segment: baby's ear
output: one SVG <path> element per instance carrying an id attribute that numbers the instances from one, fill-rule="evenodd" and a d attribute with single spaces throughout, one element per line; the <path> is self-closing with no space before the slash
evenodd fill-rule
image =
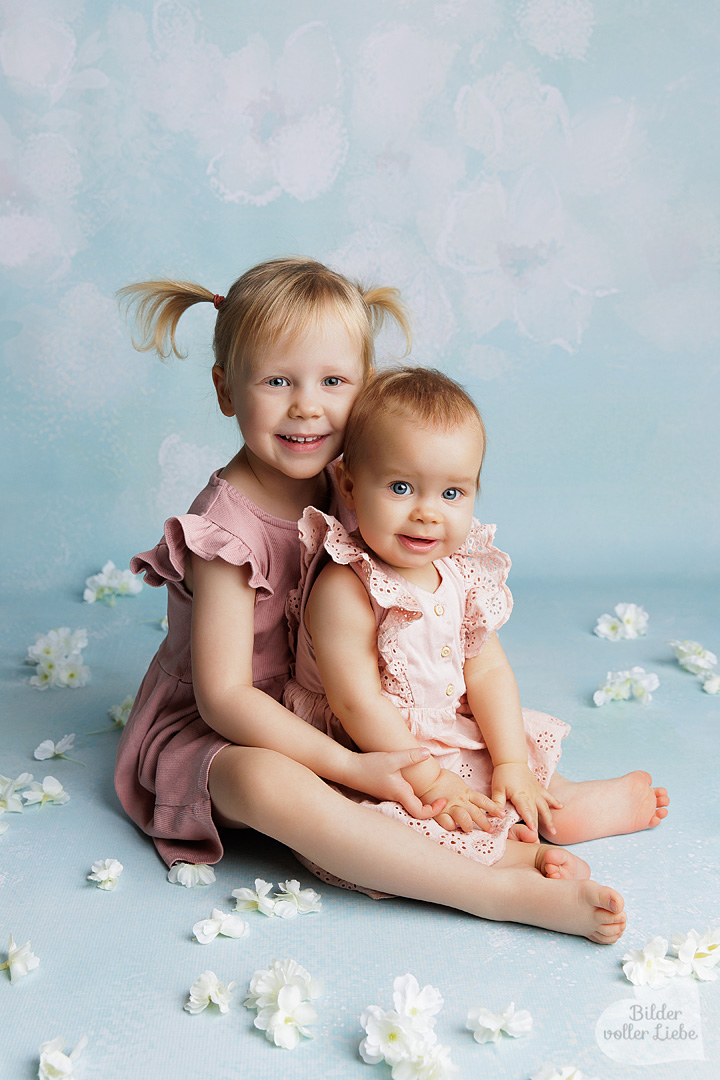
<path id="1" fill-rule="evenodd" d="M 341 460 L 335 464 L 335 474 L 339 490 L 344 503 L 348 509 L 354 509 L 355 505 L 353 492 L 354 486 L 352 478 L 348 471 L 344 462 Z"/>
<path id="2" fill-rule="evenodd" d="M 235 415 L 235 411 L 230 384 L 230 382 L 224 369 L 218 365 L 214 365 L 212 371 L 212 376 L 217 396 L 219 406 L 223 414 L 229 417 Z"/>

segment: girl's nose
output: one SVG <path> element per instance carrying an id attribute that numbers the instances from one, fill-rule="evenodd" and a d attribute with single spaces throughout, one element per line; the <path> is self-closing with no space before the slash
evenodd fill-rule
<path id="1" fill-rule="evenodd" d="M 314 395 L 308 390 L 298 389 L 289 408 L 289 416 L 299 419 L 319 417 L 322 413 L 322 407 L 316 395 Z"/>

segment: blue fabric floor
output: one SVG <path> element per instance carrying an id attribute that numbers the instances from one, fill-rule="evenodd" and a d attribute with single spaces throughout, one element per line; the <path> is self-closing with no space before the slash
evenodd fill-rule
<path id="1" fill-rule="evenodd" d="M 672 815 L 653 832 L 598 840 L 575 848 L 591 865 L 595 879 L 618 888 L 625 897 L 629 925 L 619 944 L 608 949 L 581 939 L 473 917 L 404 900 L 380 901 L 333 889 L 313 880 L 286 849 L 255 834 L 231 834 L 214 885 L 189 889 L 170 884 L 151 843 L 126 820 L 113 792 L 112 771 L 118 733 L 84 734 L 108 724 L 107 710 L 134 691 L 160 639 L 164 595 L 151 589 L 111 606 L 82 604 L 78 592 L 6 596 L 1 679 L 5 699 L 0 774 L 59 777 L 72 797 L 65 806 L 30 807 L 1 819 L 10 825 L 0 840 L 0 964 L 9 932 L 19 945 L 28 940 L 42 964 L 15 985 L 0 971 L 1 1078 L 27 1080 L 37 1075 L 39 1043 L 62 1035 L 69 1050 L 85 1034 L 90 1041 L 77 1067 L 78 1080 L 228 1080 L 238 1078 L 390 1078 L 388 1066 L 366 1066 L 358 1056 L 360 1014 L 369 1003 L 391 1008 L 393 978 L 408 972 L 440 989 L 446 999 L 435 1030 L 465 1078 L 526 1080 L 548 1062 L 574 1066 L 599 1080 L 709 1080 L 720 1076 L 720 982 L 684 981 L 686 1019 L 699 1038 L 655 1040 L 646 1052 L 621 1033 L 630 1005 L 640 1000 L 621 972 L 621 955 L 651 938 L 720 924 L 717 773 L 720 697 L 704 694 L 698 681 L 678 667 L 666 642 L 689 637 L 720 653 L 717 591 L 704 583 L 673 585 L 636 581 L 513 583 L 516 608 L 501 638 L 515 669 L 524 704 L 557 714 L 574 726 L 564 746 L 561 770 L 574 780 L 614 775 L 642 766 L 670 790 Z M 290 1052 L 271 1046 L 241 1003 L 253 972 L 287 956 L 298 961 L 323 983 L 314 1037 Z M 251 913 L 249 936 L 202 946 L 192 938 L 192 925 L 216 906 L 230 910 L 232 889 L 251 885 L 257 876 L 275 883 L 294 876 L 322 893 L 323 912 L 287 921 Z M 88 628 L 86 656 L 93 678 L 86 688 L 36 691 L 27 684 L 34 670 L 22 662 L 35 634 L 60 626 Z M 467 1010 L 476 1003 L 498 1011 L 512 1000 L 536 1021 L 530 1036 L 478 1046 L 465 1026 Z M 591 695 L 607 673 L 637 664 L 658 674 L 661 684 L 648 708 L 625 702 L 595 708 Z M 596 618 L 621 601 L 640 603 L 651 613 L 647 637 L 613 644 L 591 635 Z M 207 968 L 239 984 L 227 1016 L 212 1009 L 194 1017 L 182 1010 L 191 984 Z M 71 733 L 77 733 L 75 754 L 86 767 L 63 760 L 33 762 L 32 752 L 41 740 Z M 103 892 L 85 879 L 94 860 L 118 858 L 125 868 L 115 892 Z M 596 1024 L 613 1004 L 617 1037 L 596 1039 Z"/>

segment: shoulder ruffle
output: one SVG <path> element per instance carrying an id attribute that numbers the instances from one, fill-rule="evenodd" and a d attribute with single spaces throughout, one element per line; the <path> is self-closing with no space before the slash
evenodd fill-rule
<path id="1" fill-rule="evenodd" d="M 509 556 L 495 547 L 493 541 L 496 529 L 496 525 L 484 525 L 474 519 L 470 532 L 463 546 L 449 558 L 458 569 L 465 581 L 466 593 L 465 614 L 462 627 L 466 657 L 474 656 L 481 650 L 488 636 L 500 628 L 509 618 L 513 604 L 512 596 L 506 582 L 511 563 Z"/>
<path id="2" fill-rule="evenodd" d="M 308 507 L 299 522 L 302 553 L 302 568 L 299 588 L 290 594 L 286 609 L 291 626 L 291 635 L 297 632 L 302 621 L 304 605 L 315 578 L 328 559 L 341 565 L 348 565 L 360 577 L 377 608 L 382 610 L 378 620 L 377 648 L 381 663 L 381 676 L 383 687 L 389 694 L 398 695 L 405 692 L 407 683 L 405 655 L 398 645 L 398 634 L 404 625 L 423 616 L 419 606 L 400 580 L 386 572 L 336 518 L 327 515 L 313 507 Z"/>
<path id="3" fill-rule="evenodd" d="M 257 557 L 243 540 L 216 523 L 202 516 L 187 514 L 168 519 L 165 524 L 163 539 L 151 550 L 138 554 L 131 560 L 130 567 L 133 573 L 143 573 L 147 584 L 158 587 L 170 582 L 179 582 L 183 580 L 189 550 L 207 561 L 219 558 L 235 566 L 249 565 L 251 569 L 250 586 L 258 591 L 261 596 L 273 595 L 273 590 L 260 569 Z"/>

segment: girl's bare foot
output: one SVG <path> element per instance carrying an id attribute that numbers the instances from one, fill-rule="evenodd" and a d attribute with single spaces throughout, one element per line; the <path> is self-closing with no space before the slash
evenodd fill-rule
<path id="1" fill-rule="evenodd" d="M 615 890 L 589 879 L 559 880 L 548 879 L 540 873 L 529 873 L 522 867 L 509 867 L 492 870 L 497 875 L 498 895 L 501 899 L 497 914 L 489 917 L 525 923 L 556 931 L 585 937 L 599 944 L 615 944 L 624 931 L 626 922 L 623 897 Z"/>
<path id="2" fill-rule="evenodd" d="M 553 822 L 556 832 L 551 839 L 560 844 L 570 844 L 606 836 L 629 833 L 655 827 L 667 816 L 669 800 L 666 789 L 652 786 L 652 778 L 648 772 L 637 770 L 620 777 L 605 780 L 573 782 L 555 773 L 550 781 L 549 788 L 563 804 L 562 809 L 553 810 Z"/>
<path id="3" fill-rule="evenodd" d="M 563 848 L 539 844 L 535 860 L 535 868 L 546 877 L 557 880 L 585 880 L 590 878 L 590 867 L 586 862 Z"/>

